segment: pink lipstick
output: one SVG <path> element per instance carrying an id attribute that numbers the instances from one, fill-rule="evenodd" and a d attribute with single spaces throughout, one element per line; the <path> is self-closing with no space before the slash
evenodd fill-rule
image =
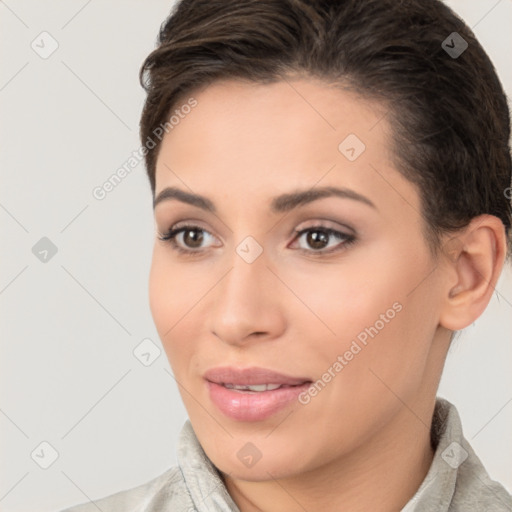
<path id="1" fill-rule="evenodd" d="M 307 377 L 294 377 L 263 368 L 255 367 L 238 369 L 231 367 L 217 367 L 209 370 L 204 374 L 210 397 L 212 401 L 222 413 L 231 418 L 240 421 L 261 421 L 271 416 L 297 400 L 298 396 L 308 388 L 313 381 Z"/>

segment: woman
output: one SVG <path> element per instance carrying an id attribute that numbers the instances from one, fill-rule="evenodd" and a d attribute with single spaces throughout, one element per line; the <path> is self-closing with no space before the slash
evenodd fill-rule
<path id="1" fill-rule="evenodd" d="M 473 323 L 486 309 L 510 249 L 511 205 L 510 121 L 505 95 L 492 64 L 469 28 L 447 6 L 436 0 L 314 1 L 310 0 L 182 0 L 161 27 L 158 46 L 145 60 L 140 76 L 148 94 L 141 120 L 141 139 L 153 196 L 156 232 L 149 286 L 151 311 L 189 416 L 179 437 L 178 466 L 139 486 L 66 511 L 209 511 L 408 511 L 511 510 L 512 498 L 502 485 L 492 480 L 464 436 L 455 405 L 435 396 L 453 334 Z"/>

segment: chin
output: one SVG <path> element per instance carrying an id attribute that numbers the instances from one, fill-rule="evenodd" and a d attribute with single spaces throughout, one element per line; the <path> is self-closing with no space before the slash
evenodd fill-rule
<path id="1" fill-rule="evenodd" d="M 296 467 L 292 472 L 289 468 L 293 465 L 293 461 L 289 461 L 285 464 L 275 463 L 275 464 L 270 461 L 263 463 L 261 459 L 256 465 L 251 468 L 241 468 L 240 464 L 236 464 L 232 462 L 227 462 L 227 465 L 223 469 L 216 466 L 224 475 L 228 475 L 231 479 L 255 482 L 261 482 L 276 479 L 282 479 L 294 476 L 296 472 Z"/>
<path id="2" fill-rule="evenodd" d="M 208 444 L 203 445 L 210 459 L 218 470 L 234 479 L 256 482 L 270 480 L 276 478 L 287 478 L 305 470 L 303 457 L 302 465 L 298 465 L 297 456 L 297 450 L 281 452 L 282 443 L 268 444 L 260 450 L 254 445 L 261 446 L 256 439 L 253 444 L 249 441 L 234 438 L 228 443 L 214 446 L 209 449 Z"/>

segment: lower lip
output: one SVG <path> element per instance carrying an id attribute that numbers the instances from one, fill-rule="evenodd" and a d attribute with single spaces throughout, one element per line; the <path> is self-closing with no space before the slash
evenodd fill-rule
<path id="1" fill-rule="evenodd" d="M 271 416 L 286 407 L 297 399 L 299 395 L 310 387 L 311 383 L 306 383 L 299 386 L 294 386 L 264 391 L 263 392 L 237 391 L 206 380 L 211 400 L 218 408 L 222 413 L 231 418 L 240 421 L 258 421 L 263 420 Z"/>

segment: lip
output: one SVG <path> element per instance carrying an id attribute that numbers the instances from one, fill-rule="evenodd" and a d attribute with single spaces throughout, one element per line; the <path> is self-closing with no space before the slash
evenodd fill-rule
<path id="1" fill-rule="evenodd" d="M 205 372 L 203 376 L 208 381 L 219 384 L 251 385 L 266 384 L 276 384 L 293 386 L 307 382 L 312 382 L 312 379 L 305 377 L 295 377 L 287 375 L 268 369 L 260 367 L 238 368 L 225 366 L 221 367 L 212 368 Z"/>
<path id="2" fill-rule="evenodd" d="M 204 375 L 210 398 L 217 408 L 225 415 L 237 421 L 261 421 L 266 419 L 297 401 L 299 395 L 310 387 L 312 380 L 306 377 L 294 377 L 279 373 L 268 369 L 256 367 L 239 369 L 231 367 L 219 367 L 208 370 Z M 259 392 L 241 391 L 226 388 L 221 384 L 228 384 L 240 385 L 275 384 L 290 386 L 281 388 Z"/>

